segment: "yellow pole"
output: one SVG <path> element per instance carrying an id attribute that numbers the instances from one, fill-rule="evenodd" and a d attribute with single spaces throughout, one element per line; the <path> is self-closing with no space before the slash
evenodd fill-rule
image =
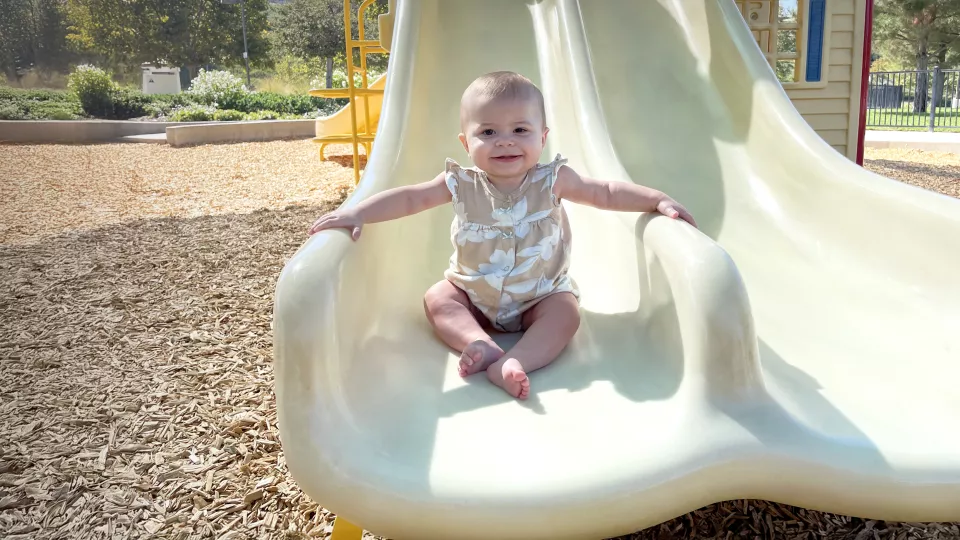
<path id="1" fill-rule="evenodd" d="M 359 8 L 358 13 L 359 38 L 361 42 L 365 41 L 365 35 L 364 12 L 375 0 L 365 0 Z M 369 88 L 369 81 L 367 71 L 367 60 L 366 56 L 368 53 L 366 47 L 361 47 L 360 51 L 362 83 L 363 88 Z M 364 98 L 365 126 L 365 134 L 370 135 L 372 132 L 370 118 L 369 97 Z M 371 144 L 367 144 L 367 148 L 370 149 Z M 369 164 L 369 151 L 367 157 Z"/>
<path id="2" fill-rule="evenodd" d="M 356 94 L 354 86 L 354 69 L 352 52 L 355 47 L 352 35 L 352 30 L 350 0 L 344 0 L 344 18 L 345 34 L 347 49 L 346 59 L 348 91 L 351 114 L 353 153 L 353 162 L 355 174 L 355 183 L 359 183 L 358 129 L 356 111 Z"/>
<path id="3" fill-rule="evenodd" d="M 358 526 L 339 517 L 335 517 L 334 526 L 330 540 L 361 540 L 363 532 L 363 529 Z"/>

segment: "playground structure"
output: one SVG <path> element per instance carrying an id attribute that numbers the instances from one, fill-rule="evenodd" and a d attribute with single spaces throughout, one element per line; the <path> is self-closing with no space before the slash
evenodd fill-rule
<path id="1" fill-rule="evenodd" d="M 433 336 L 422 314 L 422 294 L 441 274 L 449 256 L 449 208 L 367 227 L 356 244 L 341 230 L 312 236 L 287 264 L 276 286 L 274 337 L 279 424 L 288 468 L 304 492 L 338 515 L 333 538 L 358 540 L 362 527 L 393 539 L 600 538 L 630 533 L 716 501 L 753 497 L 878 520 L 960 521 L 960 435 L 949 429 L 960 413 L 955 383 L 960 373 L 960 287 L 952 270 L 960 265 L 960 202 L 871 174 L 834 150 L 794 108 L 734 2 L 727 0 L 594 0 L 402 0 L 390 8 L 394 34 L 375 149 L 346 207 L 390 187 L 432 178 L 447 156 L 466 161 L 455 135 L 460 91 L 478 74 L 506 68 L 531 76 L 544 91 L 551 130 L 546 156 L 563 153 L 580 173 L 661 188 L 685 204 L 701 223 L 700 231 L 663 217 L 611 213 L 569 204 L 575 246 L 571 272 L 583 291 L 581 329 L 560 360 L 531 375 L 531 402 L 519 404 L 478 376 L 464 381 L 456 373 L 457 356 Z M 517 337 L 498 336 L 506 348 Z"/>
<path id="2" fill-rule="evenodd" d="M 365 115 L 354 118 L 357 110 L 349 104 L 332 115 L 324 118 L 317 118 L 315 126 L 316 137 L 312 140 L 320 145 L 320 160 L 326 161 L 325 149 L 327 145 L 337 142 L 342 142 L 345 135 L 352 133 L 352 122 L 357 121 L 357 136 L 375 136 L 382 105 L 382 94 L 357 97 L 358 101 L 363 102 L 362 109 Z M 369 89 L 382 92 L 386 82 L 386 76 L 382 75 L 370 84 Z M 372 147 L 372 141 L 365 141 L 361 142 L 358 137 L 357 143 L 364 146 L 366 156 L 370 155 Z M 359 178 L 360 169 L 355 167 L 355 180 Z M 311 91 L 311 95 L 315 95 L 323 90 Z"/>
<path id="3" fill-rule="evenodd" d="M 332 116 L 316 120 L 316 136 L 313 140 L 320 145 L 319 153 L 321 160 L 325 160 L 324 148 L 330 143 L 351 143 L 353 147 L 353 157 L 354 179 L 358 182 L 360 177 L 359 146 L 363 144 L 368 160 L 371 153 L 381 109 L 385 82 L 385 75 L 374 81 L 369 80 L 367 66 L 367 54 L 386 54 L 389 50 L 393 17 L 389 13 L 379 17 L 379 40 L 367 40 L 365 34 L 364 13 L 375 0 L 363 0 L 357 11 L 358 39 L 353 38 L 352 10 L 348 0 L 344 0 L 344 21 L 346 45 L 347 87 L 343 89 L 314 89 L 309 92 L 311 96 L 331 98 L 349 98 L 348 105 Z M 353 56 L 355 49 L 359 52 L 360 66 L 354 65 Z M 361 85 L 356 87 L 355 73 L 361 76 Z M 392 14 L 395 0 L 390 0 Z M 361 109 L 364 116 L 358 117 Z"/>

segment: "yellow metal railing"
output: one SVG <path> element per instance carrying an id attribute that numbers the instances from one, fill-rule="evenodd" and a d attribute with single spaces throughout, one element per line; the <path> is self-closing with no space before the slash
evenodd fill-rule
<path id="1" fill-rule="evenodd" d="M 348 135 L 330 135 L 316 138 L 315 141 L 325 145 L 329 143 L 353 143 L 353 162 L 355 182 L 359 181 L 360 176 L 359 155 L 359 145 L 364 144 L 368 159 L 376 135 L 371 125 L 369 96 L 383 94 L 384 90 L 369 88 L 370 83 L 367 72 L 367 54 L 385 54 L 389 51 L 383 46 L 381 40 L 368 40 L 365 36 L 364 11 L 376 0 L 364 0 L 357 10 L 358 39 L 353 39 L 353 33 L 350 0 L 344 0 L 344 21 L 346 48 L 347 88 L 341 88 L 312 90 L 308 93 L 312 96 L 331 98 L 348 98 L 352 132 Z M 365 122 L 363 132 L 359 132 L 358 121 L 358 107 L 362 99 Z M 360 66 L 354 66 L 353 53 L 354 49 L 359 49 L 360 57 Z M 354 77 L 358 72 L 362 78 L 359 88 L 355 84 Z"/>

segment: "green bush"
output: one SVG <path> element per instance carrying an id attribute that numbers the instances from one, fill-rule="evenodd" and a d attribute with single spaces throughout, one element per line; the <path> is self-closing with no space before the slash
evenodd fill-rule
<path id="1" fill-rule="evenodd" d="M 238 95 L 217 102 L 218 108 L 231 109 L 249 113 L 259 111 L 273 111 L 283 114 L 301 115 L 318 111 L 329 114 L 343 107 L 349 101 L 345 99 L 335 99 L 317 98 L 302 94 L 289 95 L 263 92 L 257 92 Z"/>
<path id="2" fill-rule="evenodd" d="M 152 101 L 150 97 L 137 90 L 117 88 L 111 94 L 111 108 L 107 117 L 111 119 L 125 120 L 144 116 L 148 115 L 147 107 Z"/>
<path id="3" fill-rule="evenodd" d="M 179 94 L 156 94 L 147 96 L 151 100 L 145 107 L 147 114 L 155 118 L 170 116 L 176 109 L 186 107 L 195 104 L 191 97 L 185 93 Z"/>
<path id="4" fill-rule="evenodd" d="M 0 87 L 0 103 L 15 101 L 57 102 L 64 103 L 77 103 L 77 98 L 69 92 L 56 90 L 32 90 L 18 89 L 7 87 Z"/>
<path id="5" fill-rule="evenodd" d="M 5 120 L 72 120 L 82 117 L 83 113 L 79 102 L 69 93 L 45 90 L 24 90 L 5 88 L 0 88 L 0 119 Z"/>
<path id="6" fill-rule="evenodd" d="M 274 120 L 281 119 L 282 115 L 276 111 L 265 110 L 261 111 L 256 111 L 244 114 L 244 120 L 249 121 L 270 120 Z"/>
<path id="7" fill-rule="evenodd" d="M 151 104 L 151 98 L 138 90 L 125 89 L 117 86 L 106 72 L 98 68 L 87 65 L 81 65 L 69 76 L 68 87 L 79 101 L 83 111 L 90 116 L 98 118 L 124 120 L 148 115 L 147 105 Z"/>
<path id="8" fill-rule="evenodd" d="M 114 92 L 115 86 L 109 75 L 104 71 L 91 65 L 79 65 L 68 78 L 68 89 L 77 96 L 84 112 L 91 116 L 102 118 L 107 118 L 112 113 Z"/>
<path id="9" fill-rule="evenodd" d="M 29 102 L 26 111 L 27 119 L 34 120 L 78 120 L 84 115 L 78 102 L 37 101 L 35 102 Z"/>
<path id="10" fill-rule="evenodd" d="M 216 110 L 213 114 L 213 121 L 239 121 L 244 120 L 245 116 L 243 112 L 235 110 Z"/>
<path id="11" fill-rule="evenodd" d="M 184 107 L 175 109 L 170 116 L 170 120 L 176 122 L 188 122 L 209 121 L 213 120 L 213 116 L 217 112 L 214 107 L 194 104 Z"/>
<path id="12" fill-rule="evenodd" d="M 27 120 L 26 114 L 20 107 L 11 103 L 0 103 L 0 120 Z"/>

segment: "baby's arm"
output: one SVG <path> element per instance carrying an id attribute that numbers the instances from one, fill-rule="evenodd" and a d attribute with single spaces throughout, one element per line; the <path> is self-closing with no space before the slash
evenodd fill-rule
<path id="1" fill-rule="evenodd" d="M 559 198 L 595 207 L 609 210 L 635 212 L 650 212 L 657 211 L 669 217 L 682 219 L 696 227 L 696 221 L 683 206 L 662 192 L 645 186 L 623 182 L 610 182 L 581 176 L 568 166 L 562 166 L 558 172 L 554 191 Z"/>
<path id="2" fill-rule="evenodd" d="M 451 201 L 452 196 L 445 183 L 445 173 L 440 173 L 432 180 L 417 184 L 390 189 L 377 194 L 350 208 L 335 211 L 325 215 L 316 220 L 309 230 L 310 235 L 326 229 L 337 228 L 349 229 L 353 240 L 359 239 L 363 224 L 387 221 L 415 214 Z"/>

